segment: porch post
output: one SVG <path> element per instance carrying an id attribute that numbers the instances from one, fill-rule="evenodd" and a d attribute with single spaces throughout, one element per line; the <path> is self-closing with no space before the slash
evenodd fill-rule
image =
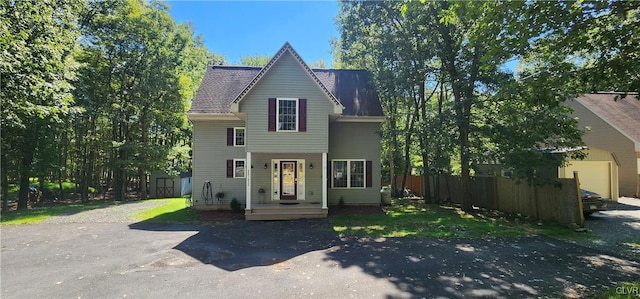
<path id="1" fill-rule="evenodd" d="M 246 179 L 245 177 L 246 183 L 246 210 L 251 210 L 251 183 L 252 171 L 251 167 L 252 163 L 251 158 L 251 152 L 247 151 L 246 154 L 245 173 Z"/>
<path id="2" fill-rule="evenodd" d="M 327 195 L 328 191 L 327 182 L 328 179 L 327 174 L 327 153 L 323 151 L 322 156 L 322 208 L 327 210 L 328 206 L 328 202 Z"/>

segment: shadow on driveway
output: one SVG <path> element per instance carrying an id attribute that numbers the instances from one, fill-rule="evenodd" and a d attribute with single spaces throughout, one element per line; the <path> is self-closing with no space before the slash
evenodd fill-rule
<path id="1" fill-rule="evenodd" d="M 198 231 L 198 233 L 186 239 L 174 248 L 183 252 L 205 264 L 209 264 L 228 271 L 281 264 L 296 258 L 304 257 L 313 252 L 319 252 L 323 258 L 303 263 L 307 268 L 300 270 L 306 273 L 314 273 L 316 267 L 328 268 L 332 274 L 314 278 L 329 284 L 352 284 L 362 280 L 362 275 L 392 283 L 397 290 L 393 293 L 370 286 L 367 294 L 405 294 L 422 297 L 529 297 L 548 296 L 579 297 L 608 288 L 616 288 L 624 281 L 640 281 L 640 266 L 638 262 L 584 247 L 545 237 L 494 238 L 484 239 L 388 238 L 372 238 L 340 237 L 334 232 L 328 219 L 277 221 L 235 221 L 205 225 L 173 224 L 142 222 L 130 225 L 130 229 L 157 231 Z"/>
<path id="2" fill-rule="evenodd" d="M 173 248 L 181 251 L 206 264 L 210 264 L 228 271 L 233 271 L 251 267 L 273 265 L 303 254 L 314 251 L 327 249 L 341 242 L 326 220 L 310 219 L 291 221 L 236 221 L 222 222 L 211 225 L 194 225 L 166 224 L 150 222 L 141 222 L 130 225 L 132 229 L 159 231 L 191 231 L 195 230 L 200 231 Z"/>

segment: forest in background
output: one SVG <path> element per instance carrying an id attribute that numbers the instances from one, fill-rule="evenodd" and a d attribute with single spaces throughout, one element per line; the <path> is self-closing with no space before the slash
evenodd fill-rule
<path id="1" fill-rule="evenodd" d="M 60 194 L 66 181 L 74 181 L 79 198 L 87 202 L 90 188 L 109 187 L 115 198 L 124 199 L 128 190 L 136 190 L 139 197 L 146 198 L 146 179 L 151 170 L 162 169 L 174 174 L 189 168 L 191 129 L 186 117 L 186 112 L 203 75 L 208 55 L 202 41 L 188 24 L 177 24 L 167 12 L 168 7 L 162 2 L 129 0 L 107 1 L 56 1 L 24 0 L 18 1 L 3 1 L 0 7 L 2 37 L 0 44 L 2 55 L 2 167 L 2 197 L 7 198 L 10 182 L 19 185 L 18 209 L 26 208 L 31 178 L 37 178 L 42 188 L 45 181 L 58 183 Z"/>
<path id="2" fill-rule="evenodd" d="M 365 68 L 373 73 L 387 119 L 382 128 L 383 146 L 383 177 L 388 179 L 396 196 L 401 196 L 403 183 L 397 186 L 395 177 L 406 177 L 412 173 L 422 176 L 428 202 L 431 188 L 438 188 L 439 184 L 430 187 L 426 175 L 438 177 L 442 174 L 461 175 L 463 194 L 463 209 L 469 210 L 471 206 L 468 185 L 474 167 L 479 164 L 502 164 L 513 177 L 534 184 L 544 184 L 547 180 L 537 170 L 555 168 L 565 163 L 565 156 L 558 159 L 546 154 L 549 150 L 572 148 L 583 144 L 576 120 L 570 117 L 571 110 L 562 104 L 583 93 L 606 91 L 622 91 L 621 98 L 640 90 L 640 10 L 640 1 L 416 1 L 340 1 L 341 8 L 337 19 L 341 38 L 333 40 L 335 68 Z M 571 156 L 579 159 L 584 154 L 576 150 Z"/>
<path id="3" fill-rule="evenodd" d="M 333 40 L 334 68 L 358 68 L 372 71 L 387 119 L 381 130 L 383 145 L 383 179 L 392 182 L 395 194 L 400 194 L 393 178 L 414 173 L 423 175 L 458 174 L 468 183 L 475 163 L 500 163 L 509 168 L 514 176 L 539 184 L 535 171 L 541 167 L 556 167 L 564 161 L 546 158 L 543 150 L 581 145 L 581 132 L 562 103 L 581 93 L 600 91 L 638 92 L 640 85 L 640 1 L 513 2 L 447 1 L 342 1 L 337 21 L 340 37 Z M 19 186 L 18 208 L 26 208 L 31 178 L 58 184 L 60 199 L 67 181 L 75 182 L 78 198 L 87 202 L 91 188 L 110 191 L 114 198 L 123 200 L 130 189 L 140 198 L 147 198 L 146 180 L 151 170 L 162 169 L 173 175 L 190 167 L 191 127 L 185 115 L 207 65 L 227 64 L 223 56 L 208 52 L 190 24 L 177 24 L 168 13 L 168 6 L 161 1 L 124 0 L 105 1 L 91 0 L 4 1 L 0 5 L 0 47 L 2 70 L 0 94 L 2 105 L 0 179 L 4 201 L 8 198 L 9 184 Z M 269 56 L 256 55 L 243 58 L 241 64 L 263 66 Z M 311 67 L 326 67 L 325 61 L 316 61 Z"/>

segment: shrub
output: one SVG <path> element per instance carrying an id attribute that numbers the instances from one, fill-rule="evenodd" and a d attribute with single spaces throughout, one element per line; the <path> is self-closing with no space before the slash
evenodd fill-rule
<path id="1" fill-rule="evenodd" d="M 238 213 L 242 212 L 242 206 L 239 201 L 235 198 L 233 198 L 230 202 L 230 207 L 233 212 Z"/>
<path id="2" fill-rule="evenodd" d="M 341 196 L 339 200 L 339 203 L 337 204 L 341 207 L 344 207 L 345 206 L 345 202 L 343 196 Z"/>

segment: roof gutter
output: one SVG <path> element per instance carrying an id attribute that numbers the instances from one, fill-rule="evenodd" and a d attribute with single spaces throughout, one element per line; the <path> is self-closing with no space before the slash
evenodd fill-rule
<path id="1" fill-rule="evenodd" d="M 378 123 L 384 122 L 386 118 L 383 116 L 340 116 L 334 121 L 339 122 L 380 122 Z"/>
<path id="2" fill-rule="evenodd" d="M 218 120 L 241 120 L 241 119 L 232 113 L 199 113 L 194 112 L 190 113 L 186 113 L 189 120 L 194 121 Z"/>

